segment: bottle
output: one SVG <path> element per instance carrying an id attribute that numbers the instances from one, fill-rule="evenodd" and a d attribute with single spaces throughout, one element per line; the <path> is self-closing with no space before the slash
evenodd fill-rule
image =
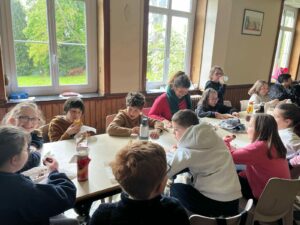
<path id="1" fill-rule="evenodd" d="M 88 167 L 91 159 L 89 158 L 88 153 L 88 149 L 84 149 L 79 151 L 78 150 L 77 159 L 77 179 L 79 182 L 88 180 Z"/>
<path id="2" fill-rule="evenodd" d="M 248 104 L 247 108 L 246 112 L 247 110 L 247 114 L 252 114 L 254 109 L 254 102 L 252 101 L 251 100 Z"/>
<path id="3" fill-rule="evenodd" d="M 144 116 L 143 118 L 142 116 L 142 120 L 140 126 L 140 132 L 139 139 L 142 140 L 148 140 L 149 135 L 149 131 L 148 118 Z"/>

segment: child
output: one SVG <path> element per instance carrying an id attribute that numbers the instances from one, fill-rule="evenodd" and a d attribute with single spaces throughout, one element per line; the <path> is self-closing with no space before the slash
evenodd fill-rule
<path id="1" fill-rule="evenodd" d="M 191 109 L 192 105 L 189 90 L 191 83 L 189 76 L 182 71 L 178 71 L 172 75 L 169 81 L 166 89 L 166 93 L 162 94 L 156 98 L 149 112 L 149 117 L 165 122 L 164 123 L 168 129 L 171 125 L 171 121 L 172 115 L 176 113 L 179 109 Z"/>
<path id="2" fill-rule="evenodd" d="M 288 159 L 289 163 L 292 167 L 295 166 L 300 165 L 300 159 L 299 155 L 300 151 L 300 109 L 297 105 L 293 104 L 284 103 L 277 105 L 274 111 L 274 117 L 277 123 L 279 135 L 281 139 L 287 150 L 286 158 Z"/>
<path id="3" fill-rule="evenodd" d="M 276 122 L 272 115 L 264 114 L 254 114 L 251 118 L 247 130 L 248 136 L 252 143 L 240 149 L 236 149 L 230 145 L 231 137 L 226 136 L 224 140 L 231 152 L 233 159 L 236 164 L 245 164 L 247 169 L 239 173 L 239 177 L 242 189 L 243 196 L 248 199 L 250 198 L 258 200 L 265 186 L 270 178 L 274 177 L 290 179 L 290 174 L 287 161 L 285 160 L 286 150 L 278 134 Z"/>
<path id="4" fill-rule="evenodd" d="M 2 122 L 3 125 L 13 125 L 22 128 L 31 134 L 31 138 L 30 147 L 31 151 L 29 155 L 28 161 L 25 165 L 19 172 L 24 172 L 22 171 L 28 170 L 39 165 L 40 163 L 40 152 L 35 150 L 42 149 L 43 141 L 42 134 L 37 130 L 44 122 L 42 114 L 37 105 L 33 102 L 26 101 L 18 104 L 11 109 L 5 116 Z"/>
<path id="5" fill-rule="evenodd" d="M 64 104 L 64 111 L 65 115 L 61 115 L 57 116 L 53 119 L 51 121 L 49 125 L 49 130 L 48 135 L 51 142 L 55 141 L 71 139 L 80 131 L 82 125 L 81 118 L 84 113 L 85 108 L 83 102 L 80 98 L 76 97 L 70 97 L 72 98 L 68 98 Z"/>
<path id="6" fill-rule="evenodd" d="M 172 166 L 167 176 L 171 177 L 183 170 L 188 168 L 193 178 L 192 185 L 187 184 L 177 183 L 172 185 L 170 191 L 172 196 L 178 199 L 186 209 L 193 213 L 214 217 L 223 216 L 232 216 L 238 214 L 239 200 L 241 196 L 241 189 L 232 159 L 223 141 L 217 134 L 212 126 L 204 122 L 199 122 L 196 114 L 190 110 L 180 110 L 172 118 L 172 125 L 174 129 L 174 134 L 177 141 L 177 149 L 173 152 L 167 154 L 168 163 Z"/>
<path id="7" fill-rule="evenodd" d="M 254 110 L 260 110 L 260 106 L 266 104 L 270 107 L 271 106 L 275 107 L 275 105 L 280 101 L 277 99 L 275 99 L 271 101 L 268 94 L 269 90 L 269 86 L 267 82 L 261 80 L 257 80 L 251 88 L 248 93 L 251 97 L 250 96 L 249 102 L 251 102 L 251 100 L 254 104 Z"/>
<path id="8" fill-rule="evenodd" d="M 218 95 L 217 91 L 211 88 L 207 88 L 203 93 L 202 97 L 199 102 L 196 111 L 197 115 L 202 118 L 203 117 L 210 117 L 219 119 L 223 119 L 232 118 L 239 115 L 236 111 L 236 110 L 230 107 L 224 105 L 220 103 L 218 103 Z"/>
<path id="9" fill-rule="evenodd" d="M 220 66 L 216 66 L 216 65 L 212 67 L 209 73 L 209 78 L 210 80 L 206 82 L 205 86 L 205 90 L 209 88 L 211 88 L 217 91 L 218 95 L 218 100 L 217 102 L 222 105 L 223 105 L 224 99 L 223 101 L 226 88 L 226 86 L 223 79 L 224 78 L 224 74 L 223 70 Z"/>
<path id="10" fill-rule="evenodd" d="M 114 161 L 110 164 L 113 173 L 123 190 L 120 202 L 101 204 L 92 217 L 90 221 L 90 225 L 105 224 L 121 224 L 125 225 L 138 224 L 173 224 L 190 225 L 189 220 L 185 211 L 177 200 L 173 198 L 162 196 L 167 180 L 167 170 L 166 155 L 164 149 L 159 145 L 155 143 L 143 141 L 138 141 L 129 144 L 120 150 L 117 154 Z"/>
<path id="11" fill-rule="evenodd" d="M 126 109 L 120 110 L 114 119 L 109 125 L 107 129 L 107 133 L 112 136 L 130 136 L 131 134 L 135 134 L 139 135 L 140 131 L 140 125 L 142 117 L 143 117 L 142 112 L 145 102 L 145 96 L 138 92 L 131 92 L 127 94 L 126 101 Z M 149 127 L 154 127 L 155 129 L 150 133 L 150 137 L 155 139 L 159 138 L 160 133 L 164 130 L 164 126 L 162 122 L 154 119 L 148 118 Z"/>
<path id="12" fill-rule="evenodd" d="M 23 168 L 28 158 L 28 143 L 30 143 L 30 137 L 28 133 L 22 129 L 14 127 L 2 126 L 0 129 L 0 197 L 1 201 L 0 208 L 0 218 L 1 224 L 17 225 L 42 224 L 49 224 L 49 218 L 58 214 L 72 207 L 74 204 L 76 196 L 76 189 L 73 183 L 67 178 L 65 174 L 58 173 L 58 163 L 54 158 L 50 158 L 46 161 L 44 161 L 50 172 L 48 179 L 47 184 L 36 184 L 31 181 L 30 178 L 16 172 Z"/>

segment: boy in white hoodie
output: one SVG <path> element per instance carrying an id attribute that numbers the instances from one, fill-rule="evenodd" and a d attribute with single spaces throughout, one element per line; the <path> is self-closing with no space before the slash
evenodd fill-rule
<path id="1" fill-rule="evenodd" d="M 184 169 L 188 168 L 193 178 L 192 185 L 187 184 L 177 183 L 172 184 L 170 191 L 171 196 L 175 197 L 180 200 L 183 205 L 188 211 L 206 216 L 211 216 L 215 217 L 224 216 L 232 216 L 238 214 L 239 199 L 241 196 L 241 188 L 232 158 L 222 139 L 217 134 L 212 126 L 204 122 L 200 122 L 194 112 L 190 110 L 181 110 L 174 114 L 172 118 L 172 125 L 174 129 L 174 134 L 177 141 L 177 147 L 174 152 L 169 152 L 167 156 L 168 163 L 172 166 L 167 176 L 171 177 L 177 174 Z"/>

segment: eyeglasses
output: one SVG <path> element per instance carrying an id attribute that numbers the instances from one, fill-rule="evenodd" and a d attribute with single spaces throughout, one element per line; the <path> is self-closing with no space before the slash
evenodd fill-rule
<path id="1" fill-rule="evenodd" d="M 39 118 L 35 117 L 23 116 L 19 116 L 18 119 L 20 122 L 26 123 L 30 121 L 30 122 L 35 123 L 39 122 L 41 120 Z"/>

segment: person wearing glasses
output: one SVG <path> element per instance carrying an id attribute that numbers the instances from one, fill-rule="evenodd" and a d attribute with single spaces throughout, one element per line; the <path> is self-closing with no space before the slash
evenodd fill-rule
<path id="1" fill-rule="evenodd" d="M 175 138 L 178 142 L 175 148 L 167 152 L 167 162 L 171 165 L 171 169 L 168 174 L 169 179 L 187 169 L 192 176 L 191 183 L 173 183 L 170 188 L 170 195 L 178 199 L 181 203 L 189 212 L 210 217 L 216 217 L 223 216 L 225 217 L 237 215 L 239 207 L 239 199 L 242 195 L 241 188 L 232 158 L 227 148 L 222 139 L 218 135 L 212 126 L 204 122 L 200 122 L 196 114 L 191 110 L 179 110 L 172 118 L 172 123 Z"/>
<path id="2" fill-rule="evenodd" d="M 106 224 L 120 224 L 124 225 L 141 224 L 171 224 L 190 225 L 189 220 L 185 210 L 176 199 L 162 195 L 167 182 L 167 175 L 169 168 L 166 161 L 166 154 L 162 146 L 152 142 L 142 141 L 136 141 L 128 144 L 121 149 L 110 164 L 113 174 L 116 180 L 120 185 L 123 191 L 119 202 L 101 204 L 92 216 L 89 225 Z"/>
<path id="3" fill-rule="evenodd" d="M 236 109 L 226 106 L 220 103 L 218 103 L 218 95 L 217 91 L 211 88 L 209 88 L 204 91 L 200 100 L 197 107 L 196 112 L 197 116 L 201 118 L 204 117 L 208 117 L 220 119 L 226 119 L 236 117 L 240 116 L 239 115 Z"/>
<path id="4" fill-rule="evenodd" d="M 218 95 L 218 103 L 223 105 L 224 100 L 224 96 L 226 88 L 226 86 L 224 83 L 224 74 L 223 70 L 220 66 L 216 66 L 216 65 L 212 67 L 209 73 L 209 81 L 206 82 L 205 86 L 205 90 L 209 88 L 212 88 L 217 91 Z"/>
<path id="5" fill-rule="evenodd" d="M 29 145 L 30 153 L 27 163 L 25 165 L 19 172 L 23 172 L 39 165 L 41 156 L 38 150 L 42 148 L 43 142 L 42 133 L 37 129 L 44 124 L 43 114 L 36 104 L 33 102 L 27 101 L 18 104 L 13 107 L 5 116 L 2 121 L 2 125 L 11 125 L 16 126 L 22 128 L 31 134 L 31 141 Z"/>
<path id="6" fill-rule="evenodd" d="M 167 88 L 166 92 L 156 98 L 149 112 L 148 116 L 152 118 L 163 122 L 166 127 L 171 127 L 171 121 L 172 115 L 176 113 L 179 109 L 191 109 L 192 105 L 190 96 L 188 92 L 191 84 L 189 76 L 181 71 L 177 71 L 170 79 Z"/>

